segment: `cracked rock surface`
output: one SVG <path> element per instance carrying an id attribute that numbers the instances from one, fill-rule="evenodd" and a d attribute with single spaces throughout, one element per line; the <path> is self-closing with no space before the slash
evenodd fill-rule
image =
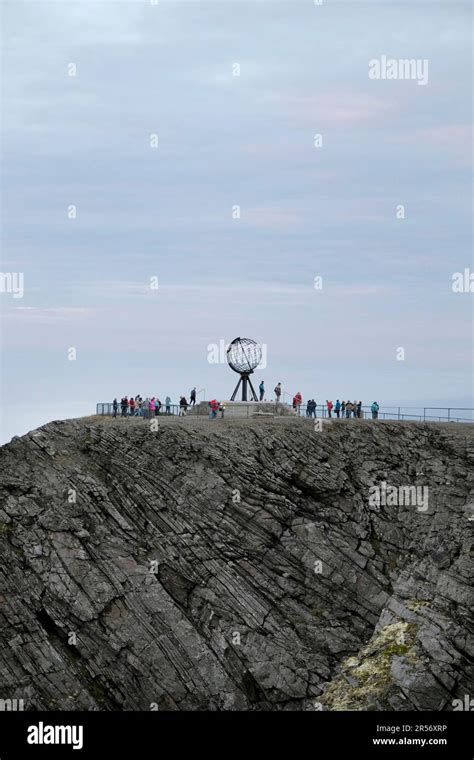
<path id="1" fill-rule="evenodd" d="M 144 420 L 87 419 L 51 423 L 0 448 L 0 699 L 24 699 L 27 710 L 452 710 L 453 700 L 473 693 L 472 647 L 472 559 L 470 553 L 474 511 L 474 426 L 341 420 L 326 424 L 318 433 L 310 421 L 281 418 L 247 420 L 161 419 L 155 433 Z M 429 487 L 428 504 L 373 505 L 369 489 L 378 484 Z"/>

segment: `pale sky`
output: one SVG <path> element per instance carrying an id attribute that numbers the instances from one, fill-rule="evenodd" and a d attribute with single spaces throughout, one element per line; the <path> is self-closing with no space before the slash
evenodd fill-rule
<path id="1" fill-rule="evenodd" d="M 300 389 L 304 399 L 349 398 L 383 404 L 472 406 L 472 292 L 453 293 L 452 274 L 473 268 L 471 219 L 472 67 L 470 2 L 325 2 L 318 7 L 313 0 L 135 1 L 88 0 L 2 1 L 3 93 L 2 272 L 24 273 L 24 296 L 2 292 L 2 442 L 51 420 L 93 413 L 96 402 L 135 394 L 178 397 L 195 385 L 209 397 L 229 398 L 238 377 L 224 364 L 208 363 L 209 345 L 244 335 L 266 344 L 267 366 L 254 376 L 271 390 L 279 380 L 291 395 Z M 427 60 L 429 81 L 369 79 L 369 60 L 382 58 Z M 76 219 L 67 218 L 70 205 L 76 206 Z M 314 289 L 315 277 L 322 277 L 322 290 Z M 151 135 L 158 135 L 158 148 L 150 145 Z M 158 278 L 159 289 L 150 288 L 151 278 Z M 396 218 L 401 204 L 406 218 Z"/>

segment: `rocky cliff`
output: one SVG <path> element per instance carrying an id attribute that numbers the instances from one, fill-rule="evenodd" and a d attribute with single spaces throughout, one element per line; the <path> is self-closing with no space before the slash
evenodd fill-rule
<path id="1" fill-rule="evenodd" d="M 453 710 L 453 700 L 472 694 L 472 638 L 469 634 L 472 566 L 469 559 L 473 488 L 474 426 L 334 420 L 317 433 L 309 420 L 282 419 L 260 420 L 161 419 L 156 432 L 143 420 L 80 420 L 51 423 L 0 448 L 0 699 L 24 699 L 25 709 L 158 710 L 362 710 Z M 401 496 L 407 486 L 418 486 L 419 501 Z"/>

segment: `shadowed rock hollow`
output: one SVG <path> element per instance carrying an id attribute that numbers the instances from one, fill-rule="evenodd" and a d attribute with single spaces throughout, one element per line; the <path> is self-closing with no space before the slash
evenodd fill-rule
<path id="1" fill-rule="evenodd" d="M 142 420 L 78 420 L 51 423 L 0 448 L 0 698 L 25 699 L 25 709 L 174 710 L 452 709 L 452 700 L 472 693 L 472 639 L 469 635 L 472 567 L 469 560 L 473 488 L 474 426 L 336 420 L 317 434 L 309 421 L 289 419 L 234 421 L 161 419 L 156 433 Z M 369 503 L 369 487 L 382 481 L 394 486 L 429 486 L 429 508 L 422 512 L 415 505 L 379 506 Z"/>

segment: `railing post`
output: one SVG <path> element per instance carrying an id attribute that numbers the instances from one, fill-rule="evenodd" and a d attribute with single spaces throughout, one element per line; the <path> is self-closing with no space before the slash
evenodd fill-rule
<path id="1" fill-rule="evenodd" d="M 398 420 L 400 420 L 400 407 L 398 407 Z"/>
<path id="2" fill-rule="evenodd" d="M 424 408 L 423 413 L 423 421 L 426 421 L 426 408 Z"/>
<path id="3" fill-rule="evenodd" d="M 450 421 L 450 408 L 448 408 L 448 421 Z"/>

